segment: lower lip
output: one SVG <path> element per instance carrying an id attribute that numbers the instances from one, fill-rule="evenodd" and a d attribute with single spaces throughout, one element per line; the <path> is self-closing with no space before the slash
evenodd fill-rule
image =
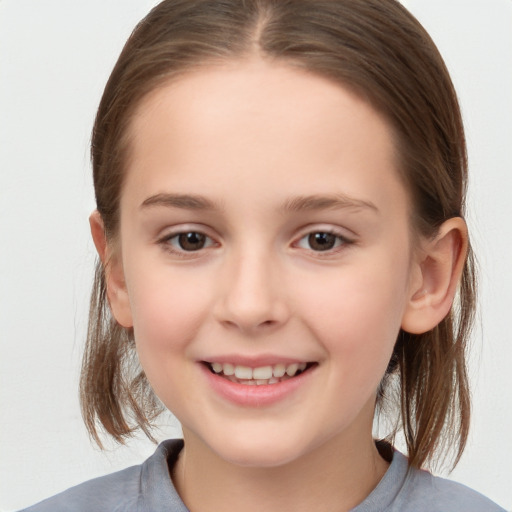
<path id="1" fill-rule="evenodd" d="M 311 368 L 297 376 L 275 384 L 261 385 L 246 385 L 233 382 L 225 378 L 212 373 L 209 368 L 202 363 L 200 363 L 202 370 L 214 391 L 223 398 L 237 405 L 251 407 L 258 407 L 271 405 L 279 402 L 291 395 L 300 387 L 304 385 L 315 368 Z"/>

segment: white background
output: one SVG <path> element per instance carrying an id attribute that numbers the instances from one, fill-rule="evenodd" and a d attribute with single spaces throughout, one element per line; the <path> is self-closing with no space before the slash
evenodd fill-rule
<path id="1" fill-rule="evenodd" d="M 89 236 L 87 218 L 94 205 L 88 155 L 90 131 L 103 86 L 123 44 L 134 25 L 156 2 L 152 0 L 0 0 L 0 511 L 13 510 L 32 503 L 82 481 L 141 461 L 154 450 L 149 442 L 138 439 L 125 448 L 110 447 L 104 454 L 90 444 L 79 414 L 77 394 L 78 369 L 86 325 L 94 252 Z M 512 509 L 512 371 L 512 337 L 510 325 L 512 314 L 512 137 L 512 0 L 409 0 L 406 4 L 429 31 L 443 53 L 460 96 L 468 135 L 471 177 L 469 222 L 481 267 L 480 326 L 474 336 L 471 369 L 474 409 L 473 427 L 468 450 L 451 478 L 461 481 L 494 499 L 508 509 Z M 179 427 L 171 420 L 158 437 L 178 435 Z"/>

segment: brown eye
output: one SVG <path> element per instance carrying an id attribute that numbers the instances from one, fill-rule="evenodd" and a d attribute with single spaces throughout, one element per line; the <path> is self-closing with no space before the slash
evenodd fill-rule
<path id="1" fill-rule="evenodd" d="M 171 254 L 184 257 L 189 255 L 189 257 L 202 255 L 206 250 L 219 246 L 216 241 L 209 236 L 199 231 L 184 231 L 179 232 L 179 231 L 172 234 L 167 234 L 157 241 L 159 245 Z M 196 255 L 193 253 L 199 253 Z"/>
<path id="2" fill-rule="evenodd" d="M 194 251 L 202 249 L 205 245 L 206 240 L 206 236 L 200 233 L 194 232 L 188 232 L 186 233 L 182 233 L 178 235 L 178 243 L 181 249 L 188 251 Z"/>
<path id="3" fill-rule="evenodd" d="M 169 239 L 169 243 L 173 246 L 183 251 L 197 251 L 202 249 L 206 246 L 208 238 L 207 236 L 201 233 L 195 232 L 185 232 L 176 235 Z"/>
<path id="4" fill-rule="evenodd" d="M 338 237 L 331 233 L 319 232 L 309 234 L 307 238 L 309 247 L 313 250 L 318 251 L 324 251 L 329 250 L 335 247 L 336 243 Z"/>
<path id="5" fill-rule="evenodd" d="M 343 235 L 331 232 L 323 231 L 313 231 L 305 235 L 296 242 L 297 247 L 308 250 L 308 251 L 321 252 L 335 251 L 353 243 L 352 241 L 344 237 Z"/>

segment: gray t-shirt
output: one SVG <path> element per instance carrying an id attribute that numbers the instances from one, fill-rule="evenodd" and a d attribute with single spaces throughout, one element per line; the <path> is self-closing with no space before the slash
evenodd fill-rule
<path id="1" fill-rule="evenodd" d="M 22 511 L 27 512 L 155 512 L 161 511 L 178 512 L 189 512 L 177 493 L 170 477 L 169 470 L 174 464 L 183 445 L 183 440 L 169 440 L 160 444 L 154 454 L 142 464 L 102 477 L 88 481 Z M 505 512 L 503 509 L 478 493 L 460 484 L 444 479 L 432 476 L 429 472 L 416 469 L 409 470 L 406 457 L 395 451 L 389 468 L 379 484 L 365 500 L 351 511 L 356 512 Z"/>

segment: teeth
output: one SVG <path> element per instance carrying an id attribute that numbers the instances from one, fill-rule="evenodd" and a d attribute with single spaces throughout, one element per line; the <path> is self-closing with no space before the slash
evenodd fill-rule
<path id="1" fill-rule="evenodd" d="M 274 366 L 273 371 L 273 376 L 277 378 L 283 377 L 284 376 L 286 372 L 286 368 L 284 364 L 278 364 Z"/>
<path id="2" fill-rule="evenodd" d="M 222 365 L 224 375 L 229 376 L 236 374 L 235 373 L 235 369 L 234 365 L 227 363 L 226 363 Z"/>
<path id="3" fill-rule="evenodd" d="M 234 365 L 230 363 L 222 363 L 216 362 L 210 364 L 212 371 L 217 374 L 222 374 L 234 382 L 240 382 L 249 385 L 259 385 L 274 384 L 280 382 L 284 379 L 295 376 L 298 372 L 303 372 L 306 368 L 308 363 L 294 363 L 287 365 L 281 363 L 271 366 L 269 365 L 255 368 L 239 365 Z"/>
<path id="4" fill-rule="evenodd" d="M 213 371 L 218 374 L 219 373 L 221 373 L 223 369 L 223 365 L 219 363 L 213 363 L 212 366 Z"/>
<path id="5" fill-rule="evenodd" d="M 294 376 L 298 369 L 298 364 L 294 363 L 295 364 L 288 365 L 286 369 L 286 374 L 291 377 L 292 376 Z"/>
<path id="6" fill-rule="evenodd" d="M 260 367 L 253 369 L 252 374 L 253 374 L 252 378 L 257 380 L 264 379 L 262 380 L 267 380 L 271 378 L 273 374 L 272 367 L 270 366 L 266 366 L 264 367 Z"/>
<path id="7" fill-rule="evenodd" d="M 239 379 L 252 379 L 253 375 L 252 376 L 253 372 L 252 368 L 244 366 L 239 365 L 235 366 L 235 376 Z"/>

